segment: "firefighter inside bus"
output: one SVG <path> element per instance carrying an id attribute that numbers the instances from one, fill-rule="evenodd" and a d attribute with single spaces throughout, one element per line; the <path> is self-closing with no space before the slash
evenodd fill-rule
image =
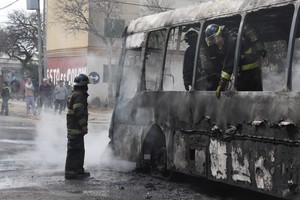
<path id="1" fill-rule="evenodd" d="M 185 50 L 183 65 L 183 78 L 185 89 L 186 91 L 190 91 L 192 84 L 193 72 L 195 56 L 196 49 L 198 36 L 198 32 L 194 30 L 191 30 L 187 32 L 184 37 L 184 41 L 190 46 Z M 196 68 L 196 80 L 201 77 L 201 72 L 202 72 L 200 63 L 197 63 Z M 196 91 L 197 89 L 197 84 L 195 87 Z"/>
<path id="2" fill-rule="evenodd" d="M 219 25 L 215 24 L 211 24 L 206 27 L 205 33 L 205 40 L 207 45 L 209 57 L 210 57 L 212 66 L 222 66 L 220 67 L 213 67 L 218 71 L 213 71 L 209 73 L 220 73 L 219 80 L 213 78 L 211 85 L 215 87 L 216 93 L 217 98 L 220 98 L 221 92 L 225 90 L 228 86 L 233 72 L 234 62 L 235 47 L 237 38 L 237 29 L 228 29 L 224 26 Z M 260 63 L 260 57 L 266 57 L 266 52 L 263 43 L 259 40 L 257 32 L 254 28 L 249 26 L 245 26 L 243 32 L 240 61 L 236 86 L 237 91 L 262 91 L 262 77 Z"/>

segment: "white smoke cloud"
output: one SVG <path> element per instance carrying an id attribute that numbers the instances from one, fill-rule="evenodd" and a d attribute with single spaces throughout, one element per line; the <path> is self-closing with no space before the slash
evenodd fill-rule
<path id="1" fill-rule="evenodd" d="M 56 114 L 51 110 L 47 110 L 41 114 L 36 126 L 36 136 L 34 142 L 34 149 L 30 151 L 22 153 L 21 157 L 25 159 L 29 164 L 33 166 L 37 173 L 53 171 L 63 172 L 64 171 L 67 152 L 67 139 L 66 116 L 65 114 L 60 115 Z M 98 121 L 94 121 L 89 122 L 89 131 L 87 135 L 85 135 L 85 160 L 84 167 L 87 171 L 92 170 L 99 170 L 103 167 L 111 168 L 116 170 L 125 171 L 129 171 L 135 169 L 135 163 L 131 163 L 126 161 L 121 161 L 113 158 L 112 150 L 108 147 L 109 140 L 108 133 L 110 115 L 104 115 L 105 119 L 100 119 L 108 123 L 99 123 Z M 93 116 L 91 120 L 96 120 Z"/>
<path id="2" fill-rule="evenodd" d="M 32 151 L 23 153 L 23 156 L 29 160 L 35 165 L 37 170 L 43 170 L 50 169 L 62 171 L 64 170 L 65 163 L 67 152 L 67 137 L 66 118 L 65 114 L 60 115 L 56 114 L 51 110 L 47 110 L 47 112 L 42 112 L 41 116 L 37 123 L 36 128 L 36 132 L 37 134 L 35 138 L 34 143 L 35 148 Z M 101 165 L 101 157 L 109 141 L 108 134 L 108 126 L 101 126 L 102 130 L 97 130 L 94 128 L 90 128 L 89 124 L 89 133 L 85 137 L 85 167 L 95 167 Z"/>

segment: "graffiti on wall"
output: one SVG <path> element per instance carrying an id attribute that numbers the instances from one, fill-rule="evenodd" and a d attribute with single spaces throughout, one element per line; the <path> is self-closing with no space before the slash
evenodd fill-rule
<path id="1" fill-rule="evenodd" d="M 68 82 L 69 84 L 73 83 L 74 78 L 79 74 L 84 73 L 82 74 L 86 74 L 87 72 L 87 67 L 83 67 L 77 68 L 79 67 L 69 68 L 65 71 L 63 71 L 64 67 L 55 67 L 57 68 L 47 69 L 47 77 L 52 79 L 55 85 L 56 83 L 56 81 L 59 80 L 64 80 L 64 82 Z"/>

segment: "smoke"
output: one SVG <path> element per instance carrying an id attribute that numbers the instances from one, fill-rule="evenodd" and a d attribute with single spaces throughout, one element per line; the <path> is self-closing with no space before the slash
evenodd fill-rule
<path id="1" fill-rule="evenodd" d="M 264 91 L 281 91 L 283 88 L 285 84 L 285 72 L 277 73 L 279 72 L 269 70 L 268 68 L 263 68 L 262 72 L 263 90 Z"/>
<path id="2" fill-rule="evenodd" d="M 64 171 L 65 163 L 67 152 L 67 139 L 66 116 L 65 114 L 60 115 L 55 113 L 51 110 L 47 110 L 41 113 L 40 118 L 37 122 L 36 127 L 36 136 L 34 142 L 34 149 L 28 152 L 21 153 L 21 157 L 33 166 L 37 173 L 40 173 L 52 171 Z M 88 134 L 84 136 L 85 142 L 85 160 L 84 167 L 87 171 L 92 170 L 100 170 L 104 167 L 120 171 L 132 171 L 135 167 L 135 163 L 119 160 L 113 157 L 112 151 L 108 144 L 110 140 L 108 137 L 109 121 L 111 118 L 111 113 L 101 114 L 94 113 L 90 117 L 88 129 Z"/>
<path id="3" fill-rule="evenodd" d="M 65 114 L 60 115 L 56 114 L 51 110 L 47 110 L 47 112 L 42 112 L 36 126 L 36 136 L 34 142 L 35 148 L 29 152 L 25 152 L 21 155 L 30 162 L 38 172 L 53 170 L 56 171 L 64 171 L 65 163 L 67 152 L 67 137 L 66 118 Z M 127 164 L 115 160 L 112 156 L 111 150 L 107 147 L 109 142 L 108 131 L 109 123 L 100 123 L 96 121 L 95 122 L 91 121 L 88 128 L 90 132 L 85 137 L 85 162 L 84 166 L 87 171 L 91 169 L 100 169 L 104 166 L 122 170 L 128 170 Z M 110 114 L 104 116 L 106 121 L 110 120 Z M 91 119 L 95 121 L 95 118 Z"/>
<path id="4" fill-rule="evenodd" d="M 65 160 L 66 156 L 67 136 L 65 115 L 55 115 L 49 110 L 46 112 L 42 112 L 40 120 L 37 122 L 36 126 L 35 149 L 27 154 L 28 159 L 32 160 L 37 169 L 41 170 L 50 168 L 55 170 L 60 169 L 64 169 Z"/>

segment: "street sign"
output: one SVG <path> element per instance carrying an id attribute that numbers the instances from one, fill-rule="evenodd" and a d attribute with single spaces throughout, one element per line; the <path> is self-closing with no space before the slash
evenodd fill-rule
<path id="1" fill-rule="evenodd" d="M 89 74 L 89 78 L 91 82 L 91 84 L 95 84 L 99 83 L 100 79 L 100 75 L 96 72 L 92 72 Z"/>
<path id="2" fill-rule="evenodd" d="M 27 10 L 38 10 L 39 8 L 39 4 L 38 6 L 39 2 L 38 0 L 27 0 Z"/>

